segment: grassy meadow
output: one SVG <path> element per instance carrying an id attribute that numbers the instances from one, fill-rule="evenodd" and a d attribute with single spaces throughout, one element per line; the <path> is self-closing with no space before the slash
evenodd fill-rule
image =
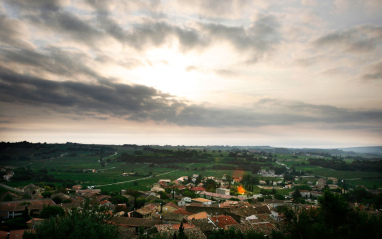
<path id="1" fill-rule="evenodd" d="M 289 168 L 293 167 L 297 171 L 302 171 L 310 174 L 311 178 L 303 178 L 296 183 L 306 184 L 308 181 L 317 182 L 317 176 L 326 177 L 334 177 L 351 180 L 351 184 L 358 185 L 364 185 L 369 188 L 382 187 L 382 173 L 378 172 L 344 171 L 339 171 L 309 164 L 305 155 L 295 155 L 291 153 L 266 153 L 254 151 L 253 156 L 257 161 L 250 161 L 241 153 L 232 155 L 232 153 L 241 151 L 233 151 L 220 147 L 215 148 L 211 147 L 182 147 L 138 146 L 134 145 L 124 146 L 110 146 L 88 145 L 69 144 L 65 145 L 40 145 L 36 148 L 30 147 L 25 150 L 30 160 L 16 160 L 25 157 L 17 149 L 6 149 L 5 153 L 12 155 L 17 152 L 14 157 L 2 157 L 8 159 L 1 161 L 3 165 L 14 167 L 25 167 L 36 173 L 45 170 L 57 180 L 69 180 L 73 183 L 85 186 L 94 186 L 109 191 L 117 191 L 122 189 L 131 188 L 142 190 L 147 190 L 160 179 L 167 179 L 174 180 L 182 176 L 190 176 L 198 174 L 220 178 L 225 174 L 233 176 L 240 170 L 246 173 L 252 174 L 244 165 L 254 163 L 265 169 L 272 167 L 281 167 L 277 162 L 284 164 Z M 7 184 L 17 187 L 24 186 L 30 183 L 39 183 L 33 180 L 18 180 Z M 280 178 L 264 177 L 260 175 L 252 175 L 262 180 L 283 180 Z M 170 158 L 177 153 L 184 153 L 177 157 L 174 163 Z M 151 159 L 164 160 L 163 162 L 149 163 Z M 120 160 L 122 155 L 130 155 L 125 161 Z M 130 161 L 134 158 L 142 157 L 141 161 Z M 192 157 L 184 152 L 195 151 Z M 133 176 L 122 176 L 123 173 L 133 173 Z M 289 190 L 283 190 L 281 194 L 287 194 Z M 260 188 L 255 188 L 254 193 L 258 192 Z M 349 164 L 353 160 L 344 160 Z M 96 172 L 84 172 L 91 169 Z M 234 159 L 241 163 L 236 165 Z M 99 163 L 102 157 L 103 164 Z"/>

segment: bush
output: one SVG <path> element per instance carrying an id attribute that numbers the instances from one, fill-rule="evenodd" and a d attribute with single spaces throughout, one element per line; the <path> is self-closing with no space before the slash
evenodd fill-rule
<path id="1" fill-rule="evenodd" d="M 52 192 L 46 191 L 41 194 L 44 198 L 50 198 L 52 194 Z"/>
<path id="2" fill-rule="evenodd" d="M 5 222 L 4 225 L 8 226 L 8 230 L 13 230 L 26 229 L 27 227 L 27 225 L 24 219 L 25 218 L 17 218 L 13 219 L 10 219 Z"/>
<path id="3" fill-rule="evenodd" d="M 24 239 L 48 239 L 52 238 L 59 239 L 68 239 L 66 238 L 77 239 L 89 238 L 96 239 L 119 239 L 119 234 L 118 227 L 115 225 L 105 223 L 109 218 L 108 214 L 100 211 L 89 211 L 85 210 L 81 212 L 78 210 L 73 210 L 67 217 L 61 216 L 55 218 L 51 218 L 48 220 L 43 221 L 40 225 L 36 226 L 35 233 L 25 232 L 23 236 Z"/>
<path id="4" fill-rule="evenodd" d="M 11 195 L 7 194 L 3 199 L 3 201 L 12 201 L 13 199 L 13 197 Z"/>
<path id="5" fill-rule="evenodd" d="M 72 203 L 72 200 L 70 199 L 66 199 L 61 202 L 63 203 L 65 204 L 66 203 Z"/>
<path id="6" fill-rule="evenodd" d="M 55 196 L 55 197 L 51 199 L 57 204 L 63 203 L 62 202 L 63 200 L 58 196 Z"/>
<path id="7" fill-rule="evenodd" d="M 45 219 L 52 217 L 61 216 L 65 215 L 65 212 L 63 208 L 55 206 L 50 206 L 43 208 L 40 213 L 40 218 L 47 218 Z"/>

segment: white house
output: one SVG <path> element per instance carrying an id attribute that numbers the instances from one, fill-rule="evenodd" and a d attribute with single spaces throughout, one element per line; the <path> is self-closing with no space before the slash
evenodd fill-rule
<path id="1" fill-rule="evenodd" d="M 221 188 L 216 188 L 216 193 L 220 194 L 229 195 L 230 195 L 230 190 L 229 189 Z"/>

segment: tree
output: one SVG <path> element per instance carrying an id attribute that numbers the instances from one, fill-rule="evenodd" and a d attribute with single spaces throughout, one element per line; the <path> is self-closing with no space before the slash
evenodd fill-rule
<path id="1" fill-rule="evenodd" d="M 45 198 L 50 198 L 53 193 L 49 191 L 44 191 L 41 195 Z"/>
<path id="2" fill-rule="evenodd" d="M 128 198 L 123 196 L 117 195 L 112 197 L 110 198 L 112 199 L 110 199 L 113 204 L 126 204 L 127 207 L 129 207 L 130 203 L 129 205 L 129 201 Z"/>
<path id="3" fill-rule="evenodd" d="M 13 219 L 10 219 L 3 223 L 8 227 L 8 230 L 15 230 L 26 229 L 27 227 L 26 220 L 25 222 L 24 218 L 17 218 Z"/>
<path id="4" fill-rule="evenodd" d="M 55 218 L 51 217 L 49 220 L 45 220 L 35 228 L 35 233 L 27 232 L 24 233 L 23 238 L 28 239 L 48 239 L 52 238 L 59 239 L 65 239 L 69 238 L 74 239 L 90 238 L 95 239 L 119 239 L 119 233 L 118 228 L 116 225 L 105 223 L 111 217 L 104 211 L 73 210 L 66 216 L 60 216 Z"/>
<path id="5" fill-rule="evenodd" d="M 159 192 L 160 198 L 160 199 L 164 199 L 163 200 L 169 199 L 168 194 L 166 192 L 162 191 Z"/>
<path id="6" fill-rule="evenodd" d="M 126 194 L 130 195 L 134 197 L 134 203 L 133 207 L 136 208 L 138 208 L 136 204 L 137 198 L 137 197 L 141 195 L 142 194 L 138 192 L 140 191 L 138 191 L 130 188 L 126 190 Z"/>
<path id="7" fill-rule="evenodd" d="M 226 180 L 227 180 L 229 184 L 229 188 L 230 188 L 232 180 L 232 177 L 230 175 L 226 175 Z"/>
<path id="8" fill-rule="evenodd" d="M 12 201 L 13 199 L 13 197 L 9 194 L 7 194 L 3 199 L 3 201 Z"/>
<path id="9" fill-rule="evenodd" d="M 326 179 L 326 184 L 333 184 L 333 180 L 332 179 L 328 179 L 327 181 Z"/>
<path id="10" fill-rule="evenodd" d="M 285 198 L 282 194 L 276 193 L 274 196 L 275 199 L 280 200 L 285 200 Z"/>
<path id="11" fill-rule="evenodd" d="M 59 204 L 63 201 L 62 198 L 58 197 L 60 196 L 56 196 L 51 199 L 57 204 Z"/>
<path id="12" fill-rule="evenodd" d="M 63 208 L 56 206 L 50 206 L 43 208 L 40 213 L 40 215 L 39 217 L 47 219 L 51 217 L 61 216 L 65 215 L 65 212 Z"/>
<path id="13" fill-rule="evenodd" d="M 29 215 L 29 212 L 28 207 L 25 207 L 25 208 L 22 215 L 25 222 L 29 221 L 31 218 Z"/>
<path id="14" fill-rule="evenodd" d="M 361 211 L 350 208 L 348 204 L 341 195 L 332 194 L 329 190 L 325 190 L 323 196 L 319 198 L 320 208 L 302 208 L 294 210 L 284 207 L 278 207 L 277 211 L 283 213 L 285 219 L 284 224 L 281 229 L 276 235 L 271 237 L 276 239 L 281 238 L 304 238 L 308 239 L 323 238 L 341 238 L 345 239 L 368 238 L 379 238 L 382 233 L 382 216 L 373 214 L 369 215 Z"/>
<path id="15" fill-rule="evenodd" d="M 138 208 L 142 208 L 140 207 L 144 206 L 144 204 L 148 201 L 144 198 L 137 198 L 136 202 L 135 203 L 135 207 Z"/>
<path id="16" fill-rule="evenodd" d="M 187 238 L 184 232 L 183 222 L 181 222 L 178 233 L 178 239 L 186 239 Z"/>
<path id="17" fill-rule="evenodd" d="M 294 192 L 292 194 L 293 201 L 296 203 L 297 202 L 301 199 L 302 196 L 299 189 L 297 187 Z"/>
<path id="18" fill-rule="evenodd" d="M 346 220 L 348 217 L 350 210 L 350 208 L 347 202 L 340 195 L 336 195 L 330 192 L 330 190 L 325 190 L 322 197 L 319 197 L 318 201 L 319 201 L 324 219 L 328 224 L 332 226 L 337 227 L 342 223 L 346 222 Z"/>

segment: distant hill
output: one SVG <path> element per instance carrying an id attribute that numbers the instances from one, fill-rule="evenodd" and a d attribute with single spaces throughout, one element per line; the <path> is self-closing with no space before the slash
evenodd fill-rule
<path id="1" fill-rule="evenodd" d="M 357 153 L 361 153 L 378 154 L 382 154 L 382 146 L 370 146 L 368 147 L 354 147 L 344 148 L 340 148 L 340 150 L 347 151 L 349 152 L 350 151 Z"/>

